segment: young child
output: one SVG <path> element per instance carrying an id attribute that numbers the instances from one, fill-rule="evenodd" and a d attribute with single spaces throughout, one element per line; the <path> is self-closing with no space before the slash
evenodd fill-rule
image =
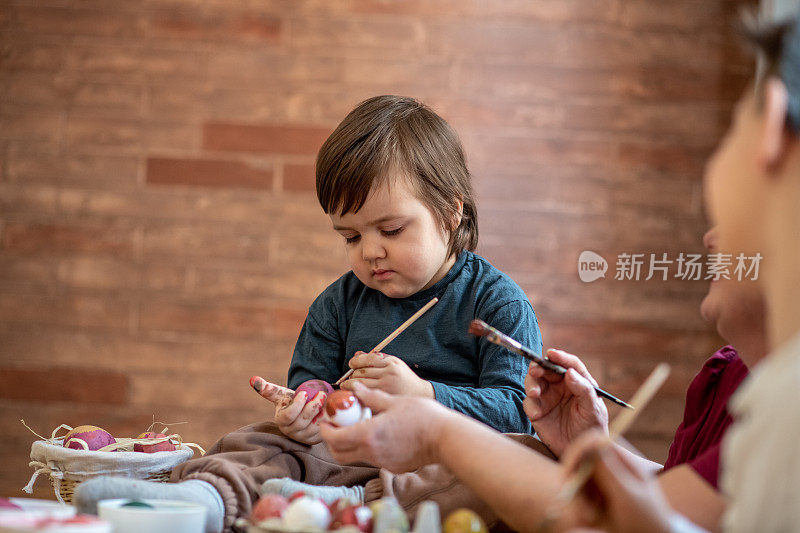
<path id="1" fill-rule="evenodd" d="M 458 136 L 443 119 L 414 99 L 381 95 L 361 103 L 340 124 L 321 148 L 317 161 L 317 196 L 343 240 L 352 270 L 330 285 L 311 305 L 290 365 L 288 385 L 293 388 L 312 377 L 334 383 L 351 368 L 355 372 L 341 387 L 351 390 L 356 382 L 391 393 L 427 397 L 504 432 L 530 432 L 530 424 L 522 408 L 527 362 L 518 356 L 466 333 L 470 322 L 477 317 L 538 351 L 542 344 L 534 311 L 523 291 L 509 278 L 473 252 L 478 240 L 477 214 L 470 179 Z M 283 478 L 329 487 L 316 493 L 328 499 L 348 495 L 364 500 L 363 484 L 379 475 L 376 467 L 338 465 L 319 438 L 318 414 L 326 397 L 320 392 L 309 403 L 301 392 L 292 400 L 281 387 L 267 383 L 262 395 L 276 403 L 275 422 L 252 425 L 225 436 L 204 456 L 173 469 L 172 484 L 158 484 L 105 477 L 83 483 L 75 495 L 80 509 L 91 512 L 96 500 L 114 497 L 170 498 L 203 502 L 208 508 L 207 531 L 229 529 L 236 517 L 248 515 L 264 481 Z M 440 301 L 387 347 L 391 354 L 367 352 L 435 296 Z M 281 479 L 268 490 L 290 491 L 297 487 Z"/>

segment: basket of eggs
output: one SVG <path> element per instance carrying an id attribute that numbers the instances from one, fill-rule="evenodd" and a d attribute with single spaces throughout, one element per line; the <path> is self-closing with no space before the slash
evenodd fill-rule
<path id="1" fill-rule="evenodd" d="M 196 443 L 184 443 L 179 434 L 167 435 L 167 427 L 163 428 L 161 432 L 147 431 L 134 438 L 116 438 L 107 431 L 97 426 L 85 425 L 73 427 L 63 424 L 54 430 L 50 439 L 37 434 L 40 439 L 32 443 L 29 464 L 35 470 L 28 484 L 23 490 L 30 494 L 37 478 L 44 473 L 49 476 L 57 501 L 71 504 L 75 488 L 84 480 L 99 476 L 116 476 L 164 482 L 168 481 L 173 468 L 193 457 L 195 448 L 201 455 L 206 452 Z M 63 430 L 68 431 L 62 436 L 58 436 Z"/>

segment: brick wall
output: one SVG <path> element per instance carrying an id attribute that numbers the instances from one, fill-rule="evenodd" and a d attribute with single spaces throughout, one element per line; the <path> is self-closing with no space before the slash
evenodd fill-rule
<path id="1" fill-rule="evenodd" d="M 17 495 L 30 474 L 27 458 L 32 437 L 18 419 L 44 434 L 62 423 L 100 425 L 119 435 L 136 435 L 155 420 L 188 423 L 170 428 L 205 446 L 236 427 L 271 416 L 272 409 L 246 386 L 252 373 L 283 383 L 294 341 L 312 297 L 345 270 L 343 247 L 314 200 L 313 165 L 316 149 L 349 109 L 369 95 L 395 93 L 419 96 L 452 123 L 464 140 L 479 197 L 482 253 L 519 282 L 536 306 L 546 344 L 582 353 L 605 388 L 625 397 L 660 359 L 674 361 L 677 372 L 629 437 L 656 459 L 664 459 L 691 375 L 720 342 L 697 314 L 704 282 L 578 281 L 576 258 L 586 248 L 612 259 L 617 252 L 698 252 L 704 227 L 700 180 L 704 163 L 751 68 L 736 46 L 729 27 L 740 2 L 729 0 L 499 0 L 487 1 L 271 0 L 28 1 L 0 0 L 0 495 Z M 41 481 L 35 494 L 46 498 L 49 488 Z"/>

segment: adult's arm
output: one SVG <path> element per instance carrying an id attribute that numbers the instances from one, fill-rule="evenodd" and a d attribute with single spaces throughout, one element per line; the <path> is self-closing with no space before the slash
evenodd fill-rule
<path id="1" fill-rule="evenodd" d="M 395 396 L 358 386 L 355 394 L 378 414 L 370 420 L 341 429 L 323 422 L 321 434 L 335 458 L 342 463 L 366 461 L 394 472 L 412 471 L 426 464 L 442 463 L 490 506 L 500 518 L 518 532 L 537 531 L 541 520 L 562 483 L 561 470 L 559 464 L 506 437 L 482 423 L 449 409 L 434 401 L 417 398 Z M 576 526 L 581 517 L 581 510 L 589 507 L 579 498 L 564 515 L 559 527 Z"/>

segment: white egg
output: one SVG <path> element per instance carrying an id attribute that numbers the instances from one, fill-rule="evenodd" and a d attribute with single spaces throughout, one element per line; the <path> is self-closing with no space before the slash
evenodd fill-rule
<path id="1" fill-rule="evenodd" d="M 282 520 L 285 527 L 293 529 L 309 529 L 317 528 L 323 530 L 327 529 L 331 521 L 331 515 L 328 507 L 325 503 L 318 499 L 304 496 L 291 502 L 284 513 Z"/>
<path id="2" fill-rule="evenodd" d="M 331 422 L 337 426 L 344 427 L 353 425 L 359 422 L 362 416 L 362 410 L 360 404 L 356 401 L 349 407 L 337 410 L 331 418 Z"/>

